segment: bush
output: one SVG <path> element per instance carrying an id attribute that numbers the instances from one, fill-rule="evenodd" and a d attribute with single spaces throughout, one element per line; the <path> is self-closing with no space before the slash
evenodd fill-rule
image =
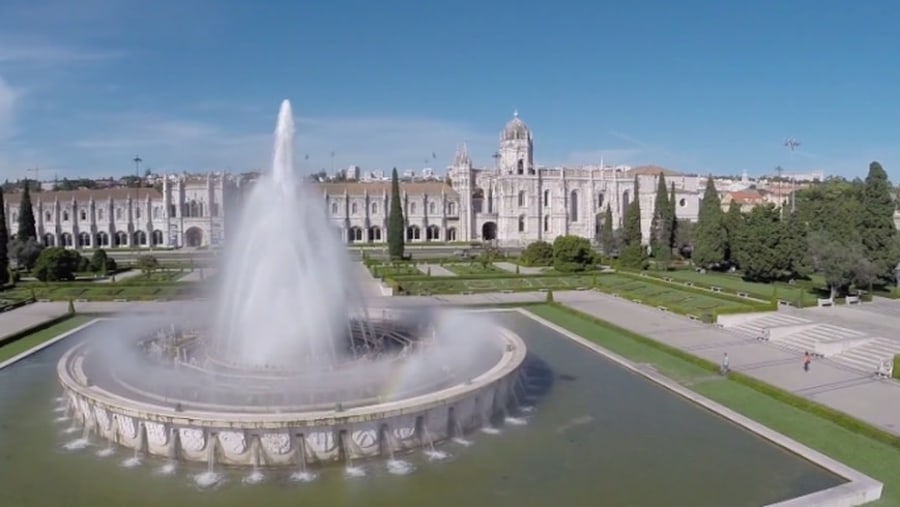
<path id="1" fill-rule="evenodd" d="M 102 276 L 103 276 L 116 271 L 117 267 L 116 260 L 108 256 L 105 250 L 101 249 L 94 250 L 94 252 L 90 261 L 89 270 Z"/>
<path id="2" fill-rule="evenodd" d="M 894 356 L 893 365 L 892 377 L 896 379 L 900 379 L 900 354 Z"/>
<path id="3" fill-rule="evenodd" d="M 553 292 L 552 290 L 548 290 L 546 294 L 546 302 L 549 303 L 553 303 L 554 301 L 554 297 Z"/>
<path id="4" fill-rule="evenodd" d="M 572 235 L 558 236 L 554 242 L 552 247 L 553 251 L 553 266 L 556 271 L 563 272 L 574 272 L 583 271 L 594 262 L 594 254 L 591 248 L 590 242 L 585 238 Z"/>
<path id="5" fill-rule="evenodd" d="M 552 245 L 545 241 L 536 241 L 529 244 L 523 252 L 520 259 L 521 263 L 527 266 L 548 266 L 552 264 L 554 257 L 554 249 Z"/>
<path id="6" fill-rule="evenodd" d="M 39 280 L 45 282 L 51 282 L 75 279 L 75 274 L 82 266 L 83 258 L 78 252 L 60 247 L 51 247 L 43 250 L 39 255 L 35 263 L 33 270 L 34 276 Z"/>

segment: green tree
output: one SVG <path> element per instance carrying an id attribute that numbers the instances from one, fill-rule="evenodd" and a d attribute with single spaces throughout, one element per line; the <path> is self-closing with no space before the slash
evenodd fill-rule
<path id="1" fill-rule="evenodd" d="M 43 250 L 38 257 L 32 272 L 37 279 L 44 282 L 48 282 L 68 280 L 73 280 L 82 263 L 82 258 L 78 252 L 60 247 L 51 247 Z"/>
<path id="2" fill-rule="evenodd" d="M 154 272 L 160 268 L 160 264 L 157 258 L 151 255 L 141 255 L 136 259 L 135 266 L 142 272 L 145 277 L 149 278 Z"/>
<path id="3" fill-rule="evenodd" d="M 738 264 L 740 246 L 742 239 L 744 219 L 740 206 L 737 202 L 732 201 L 727 212 L 723 218 L 724 233 L 726 237 L 725 252 L 724 258 L 728 262 L 734 264 Z"/>
<path id="4" fill-rule="evenodd" d="M 549 243 L 545 241 L 536 241 L 529 244 L 522 253 L 521 262 L 527 266 L 548 266 L 552 264 L 554 255 L 553 246 Z"/>
<path id="5" fill-rule="evenodd" d="M 28 239 L 36 239 L 37 237 L 33 208 L 30 196 L 30 187 L 26 178 L 22 193 L 18 221 L 17 239 L 24 241 Z"/>
<path id="6" fill-rule="evenodd" d="M 871 266 L 862 266 L 865 261 L 861 245 L 857 243 L 848 244 L 831 236 L 827 231 L 814 231 L 809 233 L 807 240 L 811 262 L 816 271 L 822 274 L 828 287 L 831 299 L 846 291 L 849 286 L 857 278 L 857 268 L 861 265 L 865 270 Z"/>
<path id="7" fill-rule="evenodd" d="M 388 244 L 389 254 L 391 259 L 403 259 L 405 244 L 404 246 L 405 224 L 403 214 L 400 191 L 398 173 L 395 167 L 392 172 L 391 191 L 390 209 L 388 221 Z"/>
<path id="8" fill-rule="evenodd" d="M 678 219 L 675 231 L 675 248 L 682 257 L 689 258 L 693 255 L 692 254 L 694 239 L 695 224 L 688 219 Z"/>
<path id="9" fill-rule="evenodd" d="M 660 267 L 667 268 L 671 260 L 672 250 L 672 228 L 673 222 L 672 215 L 673 211 L 668 194 L 669 190 L 664 176 L 661 172 L 658 179 L 658 185 L 656 193 L 650 234 L 652 254 Z"/>
<path id="10" fill-rule="evenodd" d="M 781 243 L 784 237 L 784 232 L 780 219 L 780 211 L 771 205 L 754 207 L 747 215 L 746 220 L 740 233 L 741 237 L 737 260 L 741 267 L 745 278 L 752 281 L 768 282 L 781 278 L 789 262 L 781 256 Z"/>
<path id="11" fill-rule="evenodd" d="M 724 214 L 721 209 L 721 203 L 712 176 L 708 176 L 704 194 L 698 214 L 698 219 L 694 232 L 694 239 L 691 257 L 695 265 L 704 268 L 718 267 L 725 259 L 726 243 L 727 239 L 723 231 Z"/>
<path id="12" fill-rule="evenodd" d="M 104 249 L 96 249 L 93 254 L 90 261 L 90 270 L 102 276 L 105 276 L 109 273 L 113 272 L 118 268 L 115 259 L 111 258 Z"/>
<path id="13" fill-rule="evenodd" d="M 812 270 L 808 253 L 807 230 L 798 213 L 794 212 L 788 215 L 787 218 L 782 220 L 782 226 L 784 233 L 782 240 L 779 245 L 779 256 L 786 261 L 786 273 L 789 278 L 805 277 L 811 274 Z"/>
<path id="14" fill-rule="evenodd" d="M 603 254 L 607 258 L 611 257 L 616 249 L 616 239 L 614 231 L 612 210 L 608 202 L 607 204 L 602 223 L 599 240 Z"/>
<path id="15" fill-rule="evenodd" d="M 885 171 L 878 162 L 871 162 L 862 193 L 862 205 L 859 225 L 863 255 L 874 265 L 879 281 L 890 283 L 893 278 L 893 271 L 897 261 L 897 253 L 895 249 L 895 237 L 897 233 L 893 218 L 895 207 L 891 194 L 892 188 Z"/>
<path id="16" fill-rule="evenodd" d="M 37 242 L 34 238 L 29 238 L 24 240 L 17 238 L 9 244 L 9 255 L 15 260 L 18 267 L 23 267 L 27 270 L 33 269 L 38 258 L 44 248 L 42 244 Z"/>
<path id="17" fill-rule="evenodd" d="M 9 238 L 5 210 L 5 205 L 2 188 L 0 191 L 0 286 L 6 285 L 10 281 L 9 272 L 9 255 L 8 248 Z"/>
<path id="18" fill-rule="evenodd" d="M 670 248 L 674 250 L 677 246 L 676 237 L 677 239 L 679 221 L 677 217 L 676 206 L 676 195 L 675 182 L 673 181 L 670 186 L 670 193 L 669 197 L 670 213 L 669 217 L 671 221 L 670 228 L 670 236 L 669 240 Z"/>
<path id="19" fill-rule="evenodd" d="M 623 266 L 638 269 L 642 269 L 645 264 L 645 251 L 642 243 L 641 218 L 639 184 L 638 177 L 635 175 L 634 184 L 633 197 L 626 210 L 623 218 L 622 249 L 619 260 Z"/>
<path id="20" fill-rule="evenodd" d="M 553 266 L 555 270 L 562 272 L 574 272 L 583 271 L 593 263 L 594 256 L 589 239 L 573 235 L 566 235 L 564 236 L 559 236 L 554 240 L 553 247 Z"/>

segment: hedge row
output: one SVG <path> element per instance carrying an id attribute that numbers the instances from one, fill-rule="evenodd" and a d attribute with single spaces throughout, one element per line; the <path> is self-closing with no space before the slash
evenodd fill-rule
<path id="1" fill-rule="evenodd" d="M 794 395 L 789 392 L 745 374 L 733 371 L 729 375 L 729 379 L 777 400 L 814 415 L 828 420 L 848 430 L 900 449 L 900 437 L 887 432 L 842 412 L 813 401 Z M 558 309 L 582 319 L 629 337 L 638 342 L 654 348 L 714 373 L 719 373 L 719 365 L 674 347 L 633 332 L 561 304 L 555 303 L 547 303 Z M 895 376 L 897 371 L 897 358 L 895 358 Z"/>
<path id="2" fill-rule="evenodd" d="M 893 365 L 892 376 L 896 379 L 900 379 L 900 354 L 898 354 L 894 356 Z"/>
<path id="3" fill-rule="evenodd" d="M 723 300 L 748 305 L 761 305 L 767 308 L 773 307 L 777 307 L 777 303 L 772 301 L 770 297 L 757 298 L 763 301 L 754 301 L 753 299 L 743 298 L 735 294 L 724 292 L 714 292 L 705 288 L 696 286 L 690 286 L 674 282 L 669 282 L 665 280 L 654 276 L 648 275 L 643 276 L 636 273 L 624 271 L 615 273 L 638 280 L 648 282 L 663 287 L 671 288 L 704 296 L 711 296 Z"/>

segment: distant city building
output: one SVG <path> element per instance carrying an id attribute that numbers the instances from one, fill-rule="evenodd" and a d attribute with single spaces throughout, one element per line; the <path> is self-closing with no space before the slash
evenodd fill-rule
<path id="1" fill-rule="evenodd" d="M 221 245 L 226 235 L 226 220 L 237 209 L 236 200 L 239 195 L 239 180 L 219 173 L 201 176 L 171 176 L 163 179 L 161 191 L 154 188 L 106 188 L 86 190 L 35 192 L 31 196 L 38 238 L 45 246 L 59 246 L 77 248 L 211 247 Z M 17 230 L 21 193 L 10 193 L 5 196 L 7 226 L 12 233 Z"/>
<path id="2" fill-rule="evenodd" d="M 611 209 L 615 228 L 621 227 L 624 212 L 633 198 L 640 199 L 643 239 L 648 242 L 659 175 L 663 173 L 676 189 L 676 212 L 679 218 L 696 221 L 703 178 L 684 175 L 655 166 L 627 167 L 586 166 L 579 168 L 545 168 L 535 166 L 533 138 L 530 130 L 517 114 L 501 132 L 495 167 L 477 169 L 464 146 L 458 150 L 448 173 L 449 183 L 437 181 L 402 183 L 401 189 L 407 240 L 412 242 L 439 241 L 493 241 L 503 245 L 523 245 L 538 240 L 553 241 L 557 236 L 571 234 L 593 239 L 598 235 L 607 205 Z M 325 183 L 320 185 L 332 221 L 341 238 L 350 243 L 386 241 L 390 192 L 389 183 Z M 403 179 L 412 179 L 415 173 L 406 170 Z M 634 189 L 635 176 L 639 184 L 638 193 Z"/>

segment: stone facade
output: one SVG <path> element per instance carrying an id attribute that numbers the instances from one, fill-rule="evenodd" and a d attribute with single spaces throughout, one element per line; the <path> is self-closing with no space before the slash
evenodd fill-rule
<path id="1" fill-rule="evenodd" d="M 642 215 L 642 230 L 645 243 L 649 236 L 659 175 L 664 173 L 668 184 L 675 183 L 677 217 L 696 221 L 703 185 L 700 177 L 683 175 L 653 166 L 624 169 L 600 166 L 575 168 L 542 168 L 535 165 L 533 137 L 527 125 L 515 114 L 501 132 L 495 168 L 476 168 L 464 147 L 458 150 L 448 174 L 449 184 L 438 182 L 401 184 L 407 240 L 413 242 L 442 241 L 495 241 L 502 245 L 524 245 L 537 240 L 553 241 L 558 236 L 571 234 L 593 239 L 598 235 L 606 207 L 611 206 L 615 229 L 621 226 L 624 211 L 635 194 L 634 183 L 637 175 Z M 336 183 L 320 185 L 330 214 L 342 238 L 351 243 L 386 241 L 387 212 L 390 202 L 390 183 Z"/>
<path id="2" fill-rule="evenodd" d="M 209 174 L 205 176 L 173 176 L 164 179 L 161 191 L 154 188 L 122 188 L 45 192 L 33 192 L 31 196 L 38 238 L 45 246 L 62 246 L 82 249 L 91 248 L 152 248 L 208 247 L 220 245 L 225 238 L 227 210 L 234 210 L 238 186 L 235 180 L 227 176 Z M 6 195 L 6 216 L 10 233 L 14 237 L 17 227 L 21 193 Z"/>

